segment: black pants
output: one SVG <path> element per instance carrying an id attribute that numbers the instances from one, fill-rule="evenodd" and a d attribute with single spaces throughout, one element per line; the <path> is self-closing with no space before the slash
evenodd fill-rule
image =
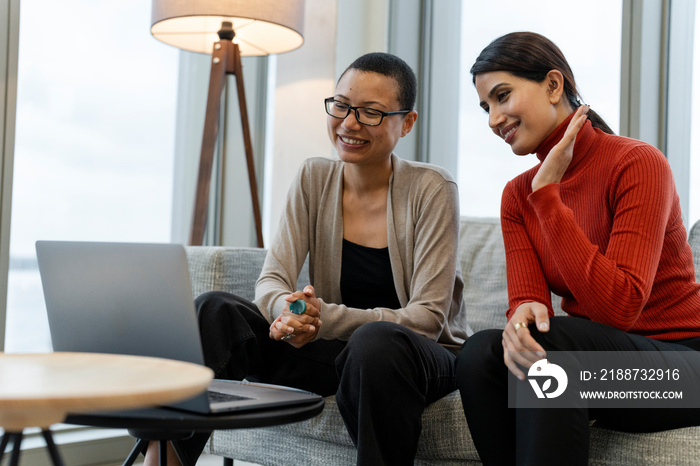
<path id="1" fill-rule="evenodd" d="M 651 432 L 700 425 L 700 409 L 636 409 L 626 408 L 614 409 L 562 408 L 540 409 L 508 409 L 508 380 L 517 381 L 503 363 L 502 330 L 487 330 L 476 333 L 466 341 L 456 363 L 457 380 L 467 421 L 476 447 L 484 465 L 588 465 L 589 421 L 593 419 L 611 429 L 633 432 Z M 677 351 L 700 350 L 700 338 L 674 342 L 664 342 L 629 333 L 598 323 L 574 317 L 552 317 L 550 321 L 550 330 L 546 333 L 539 333 L 532 324 L 529 331 L 546 351 Z M 695 367 L 695 377 L 700 371 Z"/>
<path id="2" fill-rule="evenodd" d="M 335 394 L 338 406 L 349 433 L 358 450 L 358 465 L 407 465 L 413 463 L 421 427 L 421 416 L 425 406 L 456 389 L 454 370 L 455 354 L 429 339 L 397 324 L 386 322 L 377 322 L 364 325 L 355 331 L 348 342 L 319 339 L 297 349 L 287 343 L 269 339 L 269 324 L 252 302 L 228 293 L 212 291 L 197 298 L 196 305 L 206 365 L 214 370 L 216 378 L 256 381 L 284 385 L 307 390 L 326 396 Z M 193 438 L 179 443 L 189 458 L 194 460 L 201 452 L 209 434 L 197 434 Z"/>

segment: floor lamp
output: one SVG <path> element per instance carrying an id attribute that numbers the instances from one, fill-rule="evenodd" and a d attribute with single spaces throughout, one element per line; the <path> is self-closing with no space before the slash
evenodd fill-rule
<path id="1" fill-rule="evenodd" d="M 212 54 L 211 70 L 193 216 L 189 245 L 202 245 L 205 231 L 215 148 L 218 134 L 221 96 L 229 75 L 235 76 L 242 125 L 243 137 L 251 196 L 256 227 L 258 247 L 263 247 L 262 226 L 247 108 L 244 90 L 241 60 L 241 56 L 265 55 L 290 51 L 300 46 L 303 42 L 304 0 L 153 0 L 151 33 L 159 40 L 184 50 Z"/>

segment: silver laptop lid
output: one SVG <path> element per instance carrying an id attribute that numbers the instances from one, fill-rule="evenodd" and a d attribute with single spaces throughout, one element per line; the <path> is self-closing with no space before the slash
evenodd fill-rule
<path id="1" fill-rule="evenodd" d="M 54 351 L 99 352 L 161 357 L 202 364 L 203 358 L 185 251 L 183 245 L 169 244 L 113 243 L 86 242 L 38 241 L 36 245 L 37 255 Z"/>

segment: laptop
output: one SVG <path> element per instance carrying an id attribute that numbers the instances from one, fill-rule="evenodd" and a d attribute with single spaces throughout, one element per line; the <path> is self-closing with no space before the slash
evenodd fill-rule
<path id="1" fill-rule="evenodd" d="M 54 351 L 125 354 L 173 359 L 203 365 L 204 361 L 185 250 L 181 244 L 167 244 L 39 241 L 35 245 Z M 201 413 L 224 413 L 313 403 L 323 398 L 319 395 L 301 390 L 273 385 L 222 380 L 213 380 L 207 392 L 190 399 L 168 406 Z"/>

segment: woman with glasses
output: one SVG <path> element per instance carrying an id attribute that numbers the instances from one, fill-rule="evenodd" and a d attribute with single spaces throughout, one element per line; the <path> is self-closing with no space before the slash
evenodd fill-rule
<path id="1" fill-rule="evenodd" d="M 459 212 L 457 185 L 443 168 L 399 159 L 393 152 L 399 140 L 410 132 L 415 122 L 416 77 L 410 67 L 400 58 L 384 53 L 371 53 L 358 58 L 339 78 L 334 96 L 325 99 L 329 137 L 338 154 L 338 159 L 310 158 L 303 163 L 290 189 L 282 218 L 256 286 L 254 303 L 223 292 L 206 293 L 196 300 L 206 364 L 215 370 L 216 378 L 245 379 L 300 388 L 326 396 L 336 395 L 338 407 L 357 450 L 357 465 L 413 465 L 424 406 L 455 390 L 454 367 L 455 355 L 468 334 L 462 298 L 463 284 L 457 267 Z M 297 278 L 308 254 L 310 283 L 297 290 Z M 199 453 L 206 437 L 182 443 L 194 455 Z"/>
<path id="2" fill-rule="evenodd" d="M 512 33 L 496 39 L 483 50 L 471 69 L 481 107 L 487 112 L 489 128 L 519 156 L 535 153 L 541 163 L 510 181 L 502 192 L 501 219 L 506 255 L 509 304 L 505 329 L 480 331 L 467 340 L 457 360 L 457 379 L 467 420 L 476 447 L 484 465 L 588 465 L 589 423 L 593 419 L 609 428 L 634 432 L 648 432 L 700 424 L 699 409 L 655 409 L 641 403 L 631 406 L 624 401 L 598 405 L 587 404 L 580 396 L 580 372 L 570 371 L 567 378 L 537 380 L 537 369 L 555 374 L 551 358 L 561 357 L 596 363 L 593 352 L 614 352 L 603 368 L 616 367 L 630 381 L 634 369 L 671 369 L 661 363 L 679 364 L 683 381 L 697 387 L 700 343 L 700 286 L 695 280 L 693 258 L 682 220 L 679 200 L 668 161 L 659 150 L 643 142 L 614 135 L 605 122 L 586 105 L 581 103 L 573 74 L 559 47 L 538 33 Z M 537 399 L 568 389 L 570 403 L 562 407 L 549 400 L 509 408 L 509 387 L 521 396 L 537 392 Z M 601 370 L 595 377 L 608 379 L 608 391 L 624 387 L 618 370 L 614 379 Z M 562 308 L 569 316 L 554 317 L 550 292 L 562 297 Z M 674 389 L 675 378 L 644 386 L 655 390 Z"/>

